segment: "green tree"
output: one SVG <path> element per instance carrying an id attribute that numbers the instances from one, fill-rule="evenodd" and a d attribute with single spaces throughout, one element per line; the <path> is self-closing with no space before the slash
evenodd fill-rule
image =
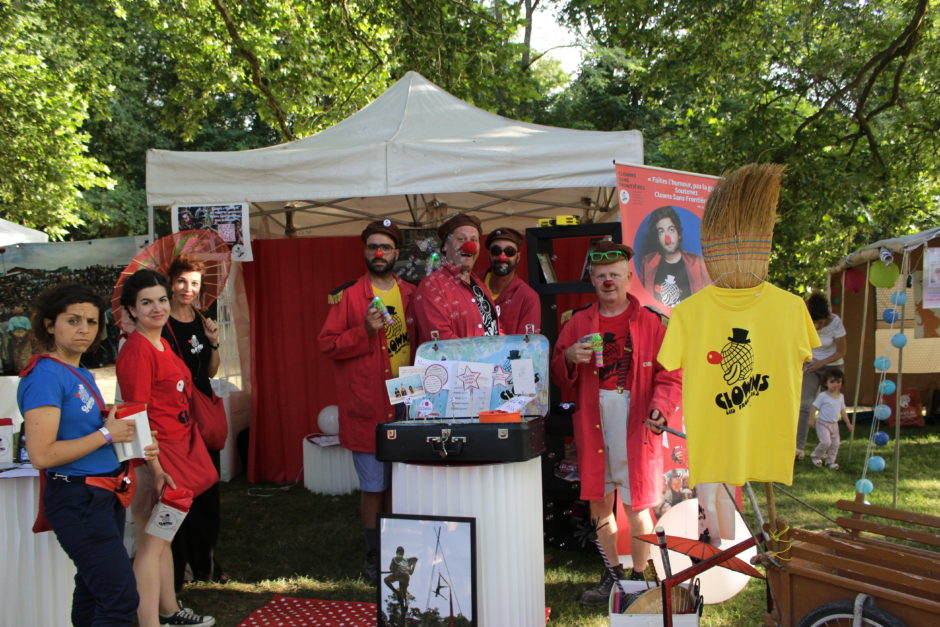
<path id="1" fill-rule="evenodd" d="M 788 165 L 770 273 L 777 282 L 792 289 L 822 283 L 825 269 L 842 255 L 865 243 L 935 224 L 940 186 L 937 133 L 940 115 L 937 27 L 928 11 L 928 0 L 868 1 L 799 0 L 714 2 L 610 1 L 573 0 L 563 4 L 565 19 L 584 28 L 595 48 L 574 84 L 554 101 L 546 120 L 597 129 L 641 128 L 645 135 L 647 164 L 717 174 L 750 161 L 777 161 Z"/>
<path id="2" fill-rule="evenodd" d="M 89 217 L 90 207 L 83 197 L 83 190 L 110 187 L 113 183 L 104 164 L 89 155 L 87 148 L 90 135 L 81 128 L 90 111 L 108 98 L 109 86 L 105 71 L 108 45 L 101 22 L 88 21 L 89 11 L 106 20 L 117 19 L 114 7 L 107 3 L 89 8 L 90 3 L 78 1 L 72 3 L 19 0 L 0 4 L 0 105 L 5 113 L 0 120 L 0 205 L 6 218 L 31 227 L 44 229 L 53 238 L 64 236 L 67 227 L 80 224 Z M 88 24 L 81 33 L 72 24 Z"/>

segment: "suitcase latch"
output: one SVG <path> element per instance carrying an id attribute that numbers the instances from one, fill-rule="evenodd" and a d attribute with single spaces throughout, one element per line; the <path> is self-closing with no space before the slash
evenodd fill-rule
<path id="1" fill-rule="evenodd" d="M 396 440 L 397 438 L 397 430 L 391 429 L 390 429 L 386 431 L 387 440 Z"/>
<path id="2" fill-rule="evenodd" d="M 439 437 L 433 436 L 429 436 L 425 439 L 431 446 L 432 451 L 442 458 L 446 458 L 450 455 L 458 455 L 461 453 L 463 444 L 468 440 L 465 436 L 453 436 L 450 428 L 443 428 Z"/>
<path id="3" fill-rule="evenodd" d="M 509 435 L 509 430 L 506 428 L 498 428 L 497 431 L 497 435 L 498 439 L 503 440 L 508 439 Z"/>

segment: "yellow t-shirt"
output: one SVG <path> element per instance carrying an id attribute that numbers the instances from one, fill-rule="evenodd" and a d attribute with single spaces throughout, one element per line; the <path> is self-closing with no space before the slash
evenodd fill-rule
<path id="1" fill-rule="evenodd" d="M 819 344 L 818 336 L 802 299 L 765 282 L 755 288 L 731 289 L 708 286 L 689 297 L 674 308 L 657 360 L 668 370 L 683 368 L 683 405 L 691 483 L 720 482 L 736 485 L 752 480 L 791 484 L 802 379 L 802 364 L 811 358 L 811 349 Z"/>
<path id="2" fill-rule="evenodd" d="M 385 326 L 385 331 L 390 360 L 392 378 L 398 377 L 399 367 L 409 365 L 410 359 L 410 346 L 407 331 L 406 319 L 399 286 L 397 282 L 386 292 L 373 285 L 373 294 L 380 297 L 394 320 L 395 324 Z"/>

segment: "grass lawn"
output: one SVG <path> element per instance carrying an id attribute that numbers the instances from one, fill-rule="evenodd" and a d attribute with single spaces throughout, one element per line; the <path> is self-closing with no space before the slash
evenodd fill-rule
<path id="1" fill-rule="evenodd" d="M 363 552 L 357 512 L 358 494 L 340 497 L 312 495 L 301 484 L 287 487 L 249 485 L 243 477 L 222 485 L 223 529 L 217 553 L 232 581 L 226 584 L 190 584 L 181 597 L 195 611 L 215 615 L 220 626 L 235 626 L 274 594 L 323 599 L 375 602 L 375 592 L 358 574 Z M 609 624 L 603 610 L 582 608 L 576 600 L 582 590 L 596 582 L 600 559 L 592 553 L 546 549 L 546 604 L 552 608 L 552 624 L 571 627 L 598 627 Z M 903 431 L 897 508 L 936 515 L 940 501 L 940 427 L 932 426 L 920 429 L 910 428 Z M 839 471 L 816 468 L 810 463 L 808 453 L 816 443 L 812 432 L 805 460 L 797 464 L 791 491 L 832 518 L 836 518 L 835 501 L 854 498 L 854 481 L 860 476 L 865 441 L 855 443 L 850 460 L 848 443 L 843 443 Z M 742 593 L 721 605 L 706 606 L 701 623 L 707 626 L 758 625 L 765 603 L 764 583 L 752 580 Z M 835 528 L 832 522 L 777 492 L 778 516 L 794 526 L 810 529 Z M 876 451 L 888 461 L 883 473 L 868 473 L 876 488 L 868 499 L 874 505 L 892 506 L 894 442 Z M 763 486 L 755 483 L 754 488 L 766 516 Z M 868 427 L 859 425 L 860 438 L 867 438 Z"/>

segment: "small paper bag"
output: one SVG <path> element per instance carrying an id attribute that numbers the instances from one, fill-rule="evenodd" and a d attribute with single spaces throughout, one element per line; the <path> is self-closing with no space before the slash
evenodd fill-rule
<path id="1" fill-rule="evenodd" d="M 112 444 L 120 462 L 135 458 L 144 458 L 144 448 L 152 443 L 152 437 L 145 403 L 119 403 L 115 415 L 117 419 L 135 421 L 136 426 L 133 442 L 116 443 Z"/>
<path id="2" fill-rule="evenodd" d="M 167 541 L 171 541 L 180 527 L 188 512 L 193 500 L 192 492 L 184 488 L 166 489 L 158 502 L 154 507 L 145 529 L 146 533 L 163 539 Z"/>

